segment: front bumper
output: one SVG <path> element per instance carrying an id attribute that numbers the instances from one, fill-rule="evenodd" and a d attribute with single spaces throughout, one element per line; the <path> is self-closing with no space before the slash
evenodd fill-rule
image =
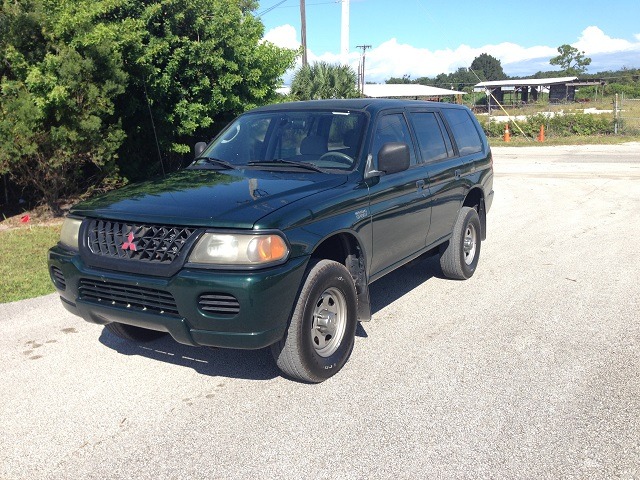
<path id="1" fill-rule="evenodd" d="M 196 346 L 211 346 L 228 348 L 255 349 L 266 347 L 282 338 L 293 310 L 309 257 L 299 257 L 291 259 L 282 265 L 262 270 L 246 271 L 226 271 L 184 268 L 172 277 L 165 278 L 91 268 L 84 264 L 78 254 L 56 246 L 49 251 L 48 261 L 50 273 L 66 309 L 92 323 L 103 324 L 115 322 L 167 332 L 179 343 Z M 232 313 L 211 312 L 203 308 L 202 297 L 213 294 L 236 299 L 236 311 Z M 169 298 L 169 306 L 157 302 L 158 297 L 165 303 Z M 92 291 L 87 290 L 85 285 L 91 285 Z"/>

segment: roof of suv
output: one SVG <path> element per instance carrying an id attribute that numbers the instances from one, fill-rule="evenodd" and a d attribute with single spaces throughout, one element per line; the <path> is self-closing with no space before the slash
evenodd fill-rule
<path id="1" fill-rule="evenodd" d="M 360 98 L 356 99 L 341 99 L 304 101 L 290 102 L 270 105 L 254 109 L 253 111 L 288 111 L 297 110 L 320 109 L 361 110 L 365 110 L 373 113 L 384 108 L 426 107 L 444 107 L 461 108 L 461 106 L 454 104 L 414 100 L 410 100 L 374 98 Z"/>

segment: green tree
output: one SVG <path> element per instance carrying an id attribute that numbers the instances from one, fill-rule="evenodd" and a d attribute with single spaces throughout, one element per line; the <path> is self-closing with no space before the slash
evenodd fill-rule
<path id="1" fill-rule="evenodd" d="M 385 83 L 388 84 L 409 84 L 416 83 L 415 81 L 411 79 L 410 75 L 406 74 L 401 77 L 392 77 L 386 80 Z"/>
<path id="2" fill-rule="evenodd" d="M 550 64 L 553 65 L 560 66 L 567 75 L 578 76 L 586 72 L 587 66 L 591 64 L 591 58 L 584 56 L 585 52 L 578 49 L 567 44 L 563 44 L 557 48 L 559 55 L 550 59 Z"/>
<path id="3" fill-rule="evenodd" d="M 291 95 L 298 100 L 307 100 L 341 98 L 357 98 L 359 95 L 356 87 L 357 77 L 353 69 L 348 66 L 330 64 L 326 62 L 317 62 L 313 64 L 301 67 L 294 75 L 291 86 Z"/>
<path id="4" fill-rule="evenodd" d="M 164 166 L 168 169 L 174 169 L 181 164 L 196 141 L 211 138 L 232 118 L 247 109 L 278 100 L 276 90 L 285 71 L 292 67 L 297 54 L 295 50 L 281 48 L 261 40 L 264 30 L 262 23 L 251 14 L 258 4 L 253 0 L 153 0 L 142 2 L 135 0 L 103 0 L 105 12 L 92 20 L 95 24 L 107 16 L 117 28 L 123 20 L 131 22 L 130 31 L 136 40 L 122 43 L 122 53 L 129 80 L 124 94 L 117 101 L 116 110 L 120 115 L 124 129 L 128 134 L 119 152 L 122 175 L 134 180 L 143 179 L 161 171 L 161 164 L 157 159 L 156 137 Z M 81 0 L 90 5 L 93 0 Z"/>
<path id="5" fill-rule="evenodd" d="M 274 101 L 281 76 L 292 66 L 298 51 L 279 48 L 270 43 L 261 41 L 264 31 L 263 24 L 250 13 L 258 6 L 256 1 L 240 0 L 158 0 L 151 2 L 131 1 L 134 17 L 141 18 L 147 29 L 139 49 L 130 53 L 129 60 L 131 80 L 122 106 L 124 127 L 128 131 L 138 131 L 137 137 L 129 137 L 124 146 L 122 156 L 141 167 L 143 173 L 147 171 L 150 156 L 147 151 L 152 144 L 154 136 L 149 115 L 150 106 L 162 151 L 169 162 L 179 161 L 190 149 L 196 138 L 210 138 L 232 118 L 245 110 Z"/>
<path id="6" fill-rule="evenodd" d="M 81 193 L 88 185 L 118 181 L 118 164 L 122 175 L 132 179 L 141 179 L 159 171 L 155 142 L 157 133 L 165 164 L 178 165 L 196 139 L 209 139 L 232 117 L 251 107 L 274 101 L 281 76 L 293 65 L 297 52 L 262 41 L 264 26 L 252 13 L 258 3 L 252 0 L 50 0 L 0 0 L 0 173 L 9 173 L 15 182 L 35 189 L 54 208 L 58 197 Z"/>
<path id="7" fill-rule="evenodd" d="M 123 93 L 126 79 L 121 60 L 114 44 L 106 38 L 97 45 L 73 45 L 62 41 L 55 35 L 56 25 L 50 10 L 40 1 L 11 2 L 5 0 L 0 11 L 3 39 L 1 43 L 0 92 L 0 172 L 9 174 L 16 183 L 36 192 L 54 211 L 58 209 L 58 197 L 76 194 L 91 183 L 97 184 L 114 176 L 117 151 L 125 135 L 114 112 L 114 98 Z"/>
<path id="8" fill-rule="evenodd" d="M 507 75 L 503 71 L 500 60 L 486 53 L 483 53 L 474 59 L 470 67 L 471 70 L 480 77 L 481 81 L 491 81 L 507 79 Z"/>

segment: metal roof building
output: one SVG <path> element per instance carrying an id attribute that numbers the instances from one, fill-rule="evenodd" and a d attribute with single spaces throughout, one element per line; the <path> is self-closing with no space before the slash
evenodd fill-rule
<path id="1" fill-rule="evenodd" d="M 436 87 L 417 84 L 365 84 L 363 93 L 365 97 L 378 98 L 440 98 L 445 96 L 458 95 L 462 95 L 466 92 L 445 89 Z"/>
<path id="2" fill-rule="evenodd" d="M 479 91 L 490 89 L 506 87 L 522 87 L 526 86 L 531 87 L 548 87 L 557 84 L 565 84 L 577 80 L 577 77 L 558 77 L 554 78 L 526 79 L 510 80 L 490 81 L 480 82 L 474 86 L 474 90 Z"/>

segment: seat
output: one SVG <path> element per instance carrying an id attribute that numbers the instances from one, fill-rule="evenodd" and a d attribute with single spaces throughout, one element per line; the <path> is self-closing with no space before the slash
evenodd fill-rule
<path id="1" fill-rule="evenodd" d="M 328 152 L 327 141 L 323 137 L 316 135 L 309 135 L 302 140 L 300 144 L 300 154 L 306 157 L 312 157 L 317 158 Z"/>

